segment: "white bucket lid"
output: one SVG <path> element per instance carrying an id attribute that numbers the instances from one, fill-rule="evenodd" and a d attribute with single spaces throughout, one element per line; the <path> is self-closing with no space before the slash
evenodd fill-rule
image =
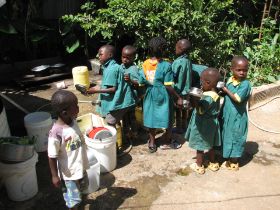
<path id="1" fill-rule="evenodd" d="M 46 112 L 35 112 L 27 114 L 24 118 L 24 124 L 27 126 L 36 126 L 47 123 L 52 122 L 51 115 L 50 113 Z"/>

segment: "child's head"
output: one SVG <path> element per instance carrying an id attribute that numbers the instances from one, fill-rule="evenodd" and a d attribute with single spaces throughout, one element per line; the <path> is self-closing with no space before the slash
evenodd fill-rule
<path id="1" fill-rule="evenodd" d="M 249 63 L 246 57 L 242 56 L 234 56 L 231 62 L 231 70 L 233 74 L 233 76 L 237 79 L 246 79 L 248 71 L 248 65 Z"/>
<path id="2" fill-rule="evenodd" d="M 78 112 L 79 114 L 78 100 L 77 98 L 72 92 L 64 90 L 58 90 L 52 95 L 51 100 L 51 104 L 54 114 L 64 122 L 67 124 L 70 124 L 73 120 L 73 119 L 77 118 Z"/>
<path id="3" fill-rule="evenodd" d="M 161 58 L 163 57 L 163 53 L 167 45 L 167 44 L 166 40 L 162 37 L 156 37 L 152 38 L 149 42 L 148 47 L 149 45 L 149 50 L 152 57 Z"/>
<path id="4" fill-rule="evenodd" d="M 218 82 L 220 78 L 220 74 L 218 70 L 214 68 L 207 68 L 202 72 L 201 77 L 202 90 L 205 91 L 214 91 L 216 88 Z"/>
<path id="5" fill-rule="evenodd" d="M 190 49 L 192 46 L 190 41 L 186 39 L 183 39 L 179 40 L 176 44 L 176 55 L 181 55 L 186 54 L 189 49 L 190 51 Z"/>
<path id="6" fill-rule="evenodd" d="M 98 50 L 99 60 L 101 64 L 105 64 L 106 62 L 114 57 L 115 53 L 115 47 L 111 45 L 102 45 L 104 46 L 100 47 L 99 52 Z"/>
<path id="7" fill-rule="evenodd" d="M 125 66 L 129 66 L 133 64 L 135 58 L 136 52 L 136 48 L 130 45 L 126 45 L 122 50 L 122 62 Z"/>

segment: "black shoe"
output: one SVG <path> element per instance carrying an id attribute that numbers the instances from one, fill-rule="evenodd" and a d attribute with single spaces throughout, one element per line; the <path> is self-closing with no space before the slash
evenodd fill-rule
<path id="1" fill-rule="evenodd" d="M 87 92 L 86 87 L 84 85 L 76 84 L 75 86 L 76 90 L 80 91 L 81 93 L 85 95 Z"/>

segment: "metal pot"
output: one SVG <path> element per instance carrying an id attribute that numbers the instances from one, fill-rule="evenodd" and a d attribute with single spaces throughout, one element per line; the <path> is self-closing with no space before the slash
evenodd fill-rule
<path id="1" fill-rule="evenodd" d="M 34 152 L 34 145 L 32 144 L 23 145 L 7 143 L 2 143 L 4 144 L 0 144 L 0 160 L 2 161 L 21 162 L 25 161 L 29 159 L 33 156 Z M 12 138 L 18 139 L 21 137 L 13 137 Z M 10 138 L 12 137 L 7 137 Z"/>
<path id="2" fill-rule="evenodd" d="M 50 65 L 50 66 L 49 70 L 51 74 L 59 74 L 64 72 L 65 68 L 66 65 L 63 63 L 56 63 L 58 64 Z"/>
<path id="3" fill-rule="evenodd" d="M 191 87 L 189 93 L 191 95 L 197 97 L 202 97 L 203 91 L 200 89 L 195 87 Z"/>
<path id="4" fill-rule="evenodd" d="M 225 83 L 222 81 L 220 81 L 218 82 L 216 87 L 219 89 L 223 88 L 224 86 L 225 88 Z"/>
<path id="5" fill-rule="evenodd" d="M 48 65 L 39 65 L 41 66 L 37 66 L 31 69 L 31 72 L 36 76 L 41 77 L 48 76 L 50 74 L 49 69 L 50 66 Z"/>

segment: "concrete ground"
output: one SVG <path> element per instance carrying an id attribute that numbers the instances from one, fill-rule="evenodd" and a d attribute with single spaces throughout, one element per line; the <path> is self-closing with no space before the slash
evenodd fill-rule
<path id="1" fill-rule="evenodd" d="M 101 185 L 98 191 L 87 196 L 82 209 L 161 209 L 245 209 L 261 210 L 266 209 L 278 209 L 280 205 L 280 181 L 279 177 L 280 171 L 280 135 L 262 131 L 250 123 L 246 149 L 241 161 L 241 167 L 239 171 L 230 171 L 223 169 L 216 172 L 208 171 L 203 175 L 198 175 L 192 172 L 187 166 L 194 161 L 195 151 L 191 150 L 181 135 L 174 135 L 173 137 L 184 143 L 181 149 L 175 150 L 159 150 L 151 155 L 148 151 L 146 142 L 148 138 L 144 129 L 140 131 L 140 137 L 133 144 L 133 148 L 130 153 L 119 158 L 117 168 L 112 172 L 101 175 Z M 13 202 L 9 200 L 4 189 L 0 189 L 0 209 L 13 209 L 17 210 L 26 209 L 65 209 L 64 202 L 59 190 L 52 188 L 47 162 L 46 153 L 41 153 L 37 167 L 39 193 L 33 198 L 24 202 Z M 48 103 L 51 95 L 56 89 L 54 84 L 48 84 L 39 88 L 32 88 L 25 91 L 18 91 L 13 88 L 0 87 L 1 91 L 30 111 L 38 110 L 49 111 Z M 276 98 L 270 102 L 249 112 L 250 119 L 258 125 L 268 130 L 280 132 L 280 99 Z M 24 114 L 14 110 L 12 106 L 5 103 L 9 120 L 13 125 L 12 131 L 14 135 L 24 134 L 21 128 Z M 72 80 L 69 79 L 65 82 L 69 85 L 68 90 L 75 92 L 80 101 L 95 100 L 97 96 L 91 97 L 83 96 L 76 91 L 72 84 Z M 80 103 L 80 115 L 93 111 L 93 107 L 88 103 Z M 11 118 L 16 116 L 18 120 L 11 122 Z"/>

